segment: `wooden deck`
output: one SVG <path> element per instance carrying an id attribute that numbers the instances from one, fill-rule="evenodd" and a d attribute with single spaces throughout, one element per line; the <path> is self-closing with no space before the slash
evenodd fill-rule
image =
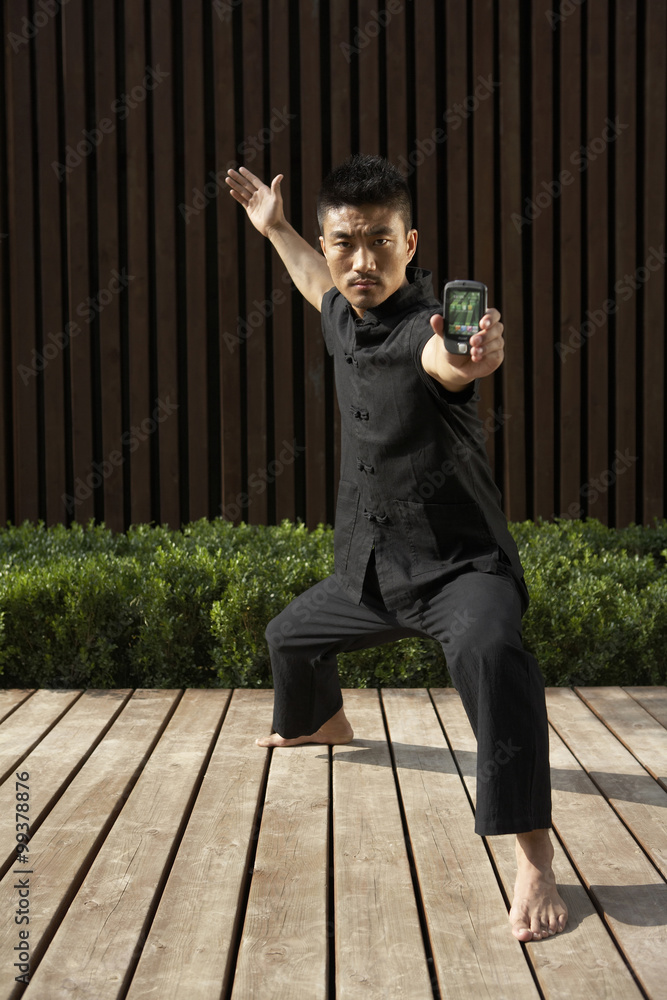
<path id="1" fill-rule="evenodd" d="M 353 743 L 332 749 L 315 745 L 272 751 L 255 746 L 254 737 L 271 731 L 272 690 L 0 691 L 0 903 L 0 998 L 172 1000 L 387 1000 L 569 998 L 667 998 L 667 688 L 585 688 L 549 690 L 556 879 L 571 912 L 567 933 L 524 947 L 511 936 L 506 912 L 515 872 L 512 837 L 481 838 L 474 834 L 475 742 L 457 694 L 451 689 L 351 690 L 344 692 L 346 711 L 357 733 Z M 27 865 L 16 856 L 17 772 L 29 788 L 17 818 L 31 827 Z M 30 955 L 30 985 L 14 982 L 25 945 Z"/>

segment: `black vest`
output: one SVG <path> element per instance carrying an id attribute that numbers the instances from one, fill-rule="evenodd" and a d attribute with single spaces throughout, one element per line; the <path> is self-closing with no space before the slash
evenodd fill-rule
<path id="1" fill-rule="evenodd" d="M 525 608 L 527 597 L 519 556 L 501 508 L 499 491 L 493 480 L 485 448 L 487 432 L 478 417 L 474 383 L 459 393 L 450 393 L 422 369 L 421 352 L 433 333 L 428 320 L 442 305 L 433 296 L 430 272 L 411 267 L 406 270 L 410 282 L 360 319 L 342 294 L 333 287 L 322 300 L 322 329 L 329 353 L 333 356 L 341 421 L 342 453 L 334 537 L 336 575 L 353 598 L 360 601 L 367 563 L 374 546 L 378 577 L 384 601 L 389 610 L 408 606 L 426 591 L 445 583 L 453 574 L 472 569 L 492 573 L 509 570 L 518 581 Z"/>

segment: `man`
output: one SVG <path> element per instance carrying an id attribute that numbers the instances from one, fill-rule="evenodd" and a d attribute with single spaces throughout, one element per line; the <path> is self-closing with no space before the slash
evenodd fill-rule
<path id="1" fill-rule="evenodd" d="M 273 243 L 301 294 L 320 312 L 327 350 L 333 355 L 342 431 L 342 456 L 334 535 L 335 573 L 295 599 L 267 628 L 275 691 L 273 735 L 255 741 L 262 746 L 349 742 L 354 735 L 343 709 L 336 654 L 416 635 L 438 639 L 478 742 L 476 832 L 481 835 L 516 834 L 517 878 L 509 921 L 519 941 L 539 940 L 564 929 L 568 911 L 557 893 L 552 867 L 551 806 L 547 722 L 543 680 L 535 659 L 522 648 L 520 620 L 528 602 L 519 556 L 509 531 L 487 460 L 474 398 L 475 380 L 493 373 L 503 361 L 503 329 L 497 309 L 489 309 L 472 339 L 470 356 L 451 355 L 444 347 L 441 305 L 433 296 L 430 272 L 408 267 L 417 247 L 409 190 L 400 172 L 380 157 L 356 155 L 326 178 L 317 200 L 323 257 L 296 233 L 284 217 L 279 173 L 268 187 L 244 167 L 227 172 L 232 196 L 244 207 L 252 224 Z"/>

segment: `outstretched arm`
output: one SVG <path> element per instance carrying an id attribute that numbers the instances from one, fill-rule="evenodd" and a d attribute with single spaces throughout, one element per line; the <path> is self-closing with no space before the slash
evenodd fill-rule
<path id="1" fill-rule="evenodd" d="M 490 374 L 500 366 L 504 357 L 503 325 L 500 321 L 500 313 L 495 308 L 490 308 L 480 321 L 480 331 L 470 338 L 471 354 L 463 357 L 449 353 L 444 346 L 444 324 L 442 315 L 436 314 L 431 317 L 430 323 L 435 335 L 424 346 L 421 359 L 424 370 L 450 391 L 455 392 L 461 391 L 470 382 Z"/>
<path id="2" fill-rule="evenodd" d="M 304 240 L 285 219 L 280 184 L 283 178 L 282 173 L 276 176 L 269 187 L 246 168 L 241 166 L 238 171 L 230 169 L 226 181 L 229 186 L 232 197 L 244 207 L 251 222 L 260 233 L 269 239 L 285 264 L 294 283 L 306 300 L 321 312 L 322 295 L 334 285 L 324 257 Z"/>

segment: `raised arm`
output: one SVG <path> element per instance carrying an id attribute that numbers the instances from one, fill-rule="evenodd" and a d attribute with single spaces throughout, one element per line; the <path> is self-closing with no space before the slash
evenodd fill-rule
<path id="1" fill-rule="evenodd" d="M 252 224 L 260 233 L 269 239 L 285 264 L 294 283 L 306 300 L 321 312 L 322 295 L 334 285 L 324 257 L 295 231 L 285 218 L 280 185 L 283 175 L 279 174 L 273 180 L 270 187 L 265 184 L 245 167 L 240 167 L 238 171 L 230 169 L 226 180 L 233 198 L 243 205 Z"/>

